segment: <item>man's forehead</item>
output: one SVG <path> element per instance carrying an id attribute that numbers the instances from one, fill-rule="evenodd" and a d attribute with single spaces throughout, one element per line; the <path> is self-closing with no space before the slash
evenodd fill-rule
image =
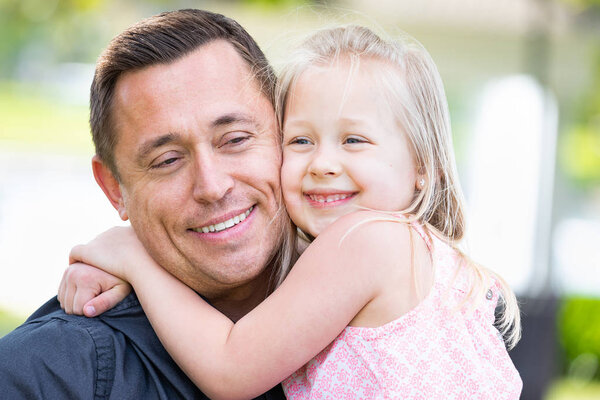
<path id="1" fill-rule="evenodd" d="M 192 53 L 170 64 L 157 65 L 123 75 L 116 88 L 114 106 L 114 127 L 117 138 L 116 157 L 133 157 L 137 160 L 144 159 L 168 139 L 169 143 L 194 143 L 200 140 L 213 140 L 213 135 L 231 129 L 251 131 L 268 135 L 277 140 L 279 135 L 273 105 L 258 87 L 246 64 L 229 43 L 222 41 L 203 46 Z"/>
<path id="2" fill-rule="evenodd" d="M 202 46 L 185 56 L 171 63 L 151 66 L 143 69 L 123 74 L 117 83 L 114 103 L 115 121 L 126 119 L 134 120 L 142 114 L 156 115 L 167 112 L 173 115 L 188 113 L 196 115 L 208 114 L 210 110 L 226 105 L 253 108 L 252 103 L 262 103 L 267 102 L 272 111 L 272 106 L 245 62 L 229 42 L 218 40 Z M 226 114 L 236 113 L 236 109 L 230 109 Z M 209 122 L 206 117 L 203 122 Z"/>
<path id="3" fill-rule="evenodd" d="M 247 64 L 234 48 L 232 44 L 224 40 L 214 40 L 169 63 L 152 65 L 144 68 L 124 73 L 118 80 L 116 89 L 117 95 L 131 101 L 143 94 L 150 98 L 158 90 L 186 91 L 186 89 L 205 89 L 207 94 L 218 95 L 218 92 L 207 90 L 217 86 L 227 86 L 231 89 L 256 91 L 256 95 L 262 94 L 259 83 Z"/>

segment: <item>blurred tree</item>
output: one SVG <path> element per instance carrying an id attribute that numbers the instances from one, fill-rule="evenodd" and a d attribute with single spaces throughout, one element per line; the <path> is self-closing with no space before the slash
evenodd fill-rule
<path id="1" fill-rule="evenodd" d="M 316 3 L 321 4 L 325 2 L 324 0 L 282 0 L 241 0 L 241 2 L 247 4 L 254 5 L 271 6 L 269 7 L 278 6 L 276 7 L 285 6 L 296 6 L 311 3 Z"/>
<path id="2" fill-rule="evenodd" d="M 598 366 L 600 359 L 600 299 L 595 299 L 580 297 L 572 297 L 564 300 L 559 315 L 559 326 L 561 343 L 562 343 L 570 375 L 574 375 L 579 378 L 592 379 L 600 379 L 600 369 Z"/>
<path id="3" fill-rule="evenodd" d="M 568 176 L 580 186 L 585 189 L 597 187 L 600 185 L 600 42 L 598 33 L 600 33 L 600 0 L 560 0 L 574 7 L 579 24 L 577 24 L 578 28 L 592 31 L 593 43 L 594 62 L 592 68 L 592 83 L 582 95 L 576 105 L 575 122 L 563 137 L 560 147 L 559 159 Z"/>
<path id="4" fill-rule="evenodd" d="M 121 0 L 0 0 L 0 68 L 0 80 L 13 78 L 32 66 L 40 70 L 54 63 L 67 62 L 93 62 L 112 35 L 133 21 L 170 8 L 175 8 L 190 3 L 179 0 L 148 0 L 144 2 Z M 124 26 L 118 22 L 122 19 L 126 21 Z"/>
<path id="5" fill-rule="evenodd" d="M 19 67 L 29 58 L 40 58 L 40 62 L 49 61 L 91 61 L 97 56 L 97 47 L 89 45 L 97 40 L 100 24 L 95 22 L 96 18 L 94 14 L 100 8 L 106 6 L 101 0 L 0 0 L 0 34 L 3 39 L 0 43 L 0 78 L 6 79 L 13 77 Z"/>
<path id="6" fill-rule="evenodd" d="M 594 72 L 594 81 L 587 91 L 582 97 L 579 103 L 577 121 L 575 125 L 571 127 L 563 139 L 561 158 L 561 162 L 565 170 L 574 181 L 584 188 L 597 187 L 600 183 L 600 49 L 597 50 Z"/>
<path id="7" fill-rule="evenodd" d="M 562 0 L 563 2 L 575 5 L 580 7 L 587 8 L 595 6 L 600 6 L 600 0 Z"/>

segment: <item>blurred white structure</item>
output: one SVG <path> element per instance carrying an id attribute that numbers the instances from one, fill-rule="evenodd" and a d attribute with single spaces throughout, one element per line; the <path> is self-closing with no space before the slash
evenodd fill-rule
<path id="1" fill-rule="evenodd" d="M 28 151 L 24 152 L 4 149 L 0 153 L 0 307 L 26 316 L 56 294 L 62 273 L 68 264 L 68 252 L 73 245 L 88 241 L 110 226 L 124 224 L 96 184 L 92 175 L 90 156 L 55 155 Z"/>
<path id="2" fill-rule="evenodd" d="M 469 254 L 477 261 L 501 274 L 518 294 L 534 295 L 548 288 L 550 263 L 549 246 L 556 137 L 558 116 L 555 98 L 547 92 L 531 77 L 520 75 L 506 77 L 490 83 L 483 89 L 473 136 L 471 140 L 464 172 L 469 224 L 467 241 Z"/>
<path id="3" fill-rule="evenodd" d="M 584 295 L 600 297 L 600 221 L 570 218 L 562 220 L 555 229 L 553 237 L 553 253 L 556 260 L 556 269 L 554 273 L 555 281 L 562 292 L 570 294 Z"/>

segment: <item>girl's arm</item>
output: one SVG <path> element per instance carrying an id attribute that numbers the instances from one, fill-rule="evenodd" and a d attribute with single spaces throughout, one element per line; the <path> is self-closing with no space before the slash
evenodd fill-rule
<path id="1" fill-rule="evenodd" d="M 211 398 L 247 398 L 257 396 L 280 382 L 304 364 L 330 343 L 348 324 L 361 309 L 377 296 L 391 269 L 410 264 L 408 228 L 405 224 L 383 222 L 359 223 L 378 215 L 371 212 L 362 211 L 343 217 L 324 231 L 305 251 L 281 286 L 251 312 L 235 323 L 206 303 L 194 292 L 148 258 L 136 261 L 135 268 L 108 271 L 121 276 L 132 284 L 148 317 L 164 346 L 190 378 Z M 98 260 L 106 262 L 106 252 L 97 251 L 101 246 L 75 248 L 73 257 L 84 262 L 104 267 Z M 120 239 L 110 242 L 111 247 L 125 242 Z M 356 228 L 342 240 L 348 229 Z"/>

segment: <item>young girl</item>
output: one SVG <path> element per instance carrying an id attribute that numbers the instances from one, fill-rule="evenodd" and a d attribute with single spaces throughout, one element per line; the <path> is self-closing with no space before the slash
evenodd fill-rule
<path id="1" fill-rule="evenodd" d="M 509 358 L 501 335 L 494 326 L 494 313 L 499 296 L 504 302 L 501 328 L 511 347 L 519 338 L 519 319 L 515 298 L 500 278 L 470 261 L 456 248 L 464 229 L 462 201 L 453 158 L 448 110 L 440 77 L 428 54 L 418 45 L 385 41 L 366 28 L 352 26 L 320 31 L 307 40 L 281 75 L 278 97 L 278 113 L 283 133 L 282 187 L 287 209 L 296 226 L 312 240 L 283 283 L 263 302 L 235 324 L 162 269 L 146 253 L 129 228 L 110 230 L 87 246 L 74 248 L 71 258 L 95 265 L 131 283 L 161 341 L 189 377 L 211 398 L 252 398 L 284 380 L 283 387 L 288 398 L 300 399 L 401 398 L 469 398 L 518 399 L 522 381 Z M 61 289 L 61 304 L 74 301 L 73 290 L 69 296 Z M 78 283 L 61 283 L 61 288 Z"/>

